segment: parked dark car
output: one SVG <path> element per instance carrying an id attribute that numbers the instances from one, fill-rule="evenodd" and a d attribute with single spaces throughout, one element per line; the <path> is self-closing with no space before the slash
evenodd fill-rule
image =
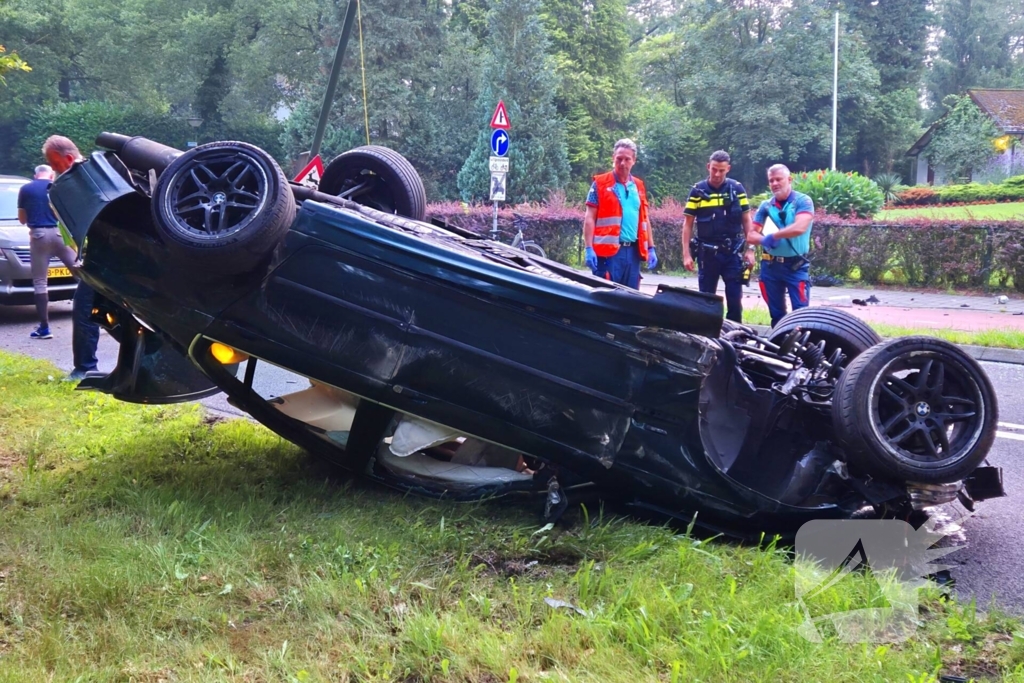
<path id="1" fill-rule="evenodd" d="M 516 491 L 545 493 L 555 509 L 576 486 L 628 507 L 681 520 L 739 536 L 793 532 L 807 520 L 865 514 L 901 515 L 958 498 L 966 505 L 1003 494 L 1000 470 L 984 463 L 995 436 L 997 409 L 994 391 L 980 366 L 956 346 L 925 336 L 882 341 L 869 326 L 838 309 L 809 308 L 791 314 L 767 335 L 723 320 L 721 298 L 666 286 L 649 296 L 459 229 L 424 223 L 425 197 L 418 175 L 405 159 L 387 148 L 368 146 L 349 151 L 330 162 L 317 191 L 289 183 L 273 159 L 257 148 L 240 142 L 214 142 L 183 153 L 145 139 L 102 134 L 99 151 L 58 179 L 51 194 L 58 212 L 85 253 L 82 277 L 103 296 L 94 314 L 121 343 L 118 365 L 110 375 L 89 377 L 79 385 L 129 401 L 159 403 L 194 399 L 218 391 L 283 437 L 354 472 L 426 494 L 470 498 Z M 308 377 L 310 386 L 280 398 L 259 396 L 252 378 L 262 362 Z"/>

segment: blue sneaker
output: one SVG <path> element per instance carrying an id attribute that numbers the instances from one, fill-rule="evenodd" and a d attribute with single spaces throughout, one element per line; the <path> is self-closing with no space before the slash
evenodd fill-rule
<path id="1" fill-rule="evenodd" d="M 29 334 L 32 339 L 52 339 L 53 337 L 48 327 L 44 327 L 41 326 Z"/>

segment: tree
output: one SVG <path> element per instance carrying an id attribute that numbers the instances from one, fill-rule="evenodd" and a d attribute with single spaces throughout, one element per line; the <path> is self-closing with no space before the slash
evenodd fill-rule
<path id="1" fill-rule="evenodd" d="M 934 132 L 928 148 L 931 162 L 946 166 L 949 177 L 970 177 L 971 170 L 982 164 L 992 156 L 995 150 L 993 142 L 1000 134 L 998 130 L 989 117 L 976 106 L 969 96 L 961 96 L 951 95 L 943 100 L 943 104 L 948 110 Z"/>
<path id="2" fill-rule="evenodd" d="M 612 145 L 624 133 L 631 106 L 638 98 L 639 85 L 629 74 L 626 63 L 629 40 L 625 0 L 596 0 L 587 4 L 575 0 L 543 0 L 542 18 L 550 40 L 549 53 L 553 55 L 559 82 L 555 102 L 558 114 L 566 123 L 568 157 L 573 177 L 578 180 L 574 193 L 582 199 L 589 187 L 589 176 L 606 166 Z"/>
<path id="3" fill-rule="evenodd" d="M 844 4 L 847 10 L 852 28 L 861 34 L 870 59 L 879 73 L 880 93 L 885 94 L 900 90 L 918 88 L 924 70 L 929 26 L 932 16 L 928 8 L 930 0 L 846 0 Z"/>
<path id="4" fill-rule="evenodd" d="M 697 117 L 714 123 L 709 139 L 732 154 L 734 175 L 750 186 L 764 186 L 764 169 L 772 163 L 785 162 L 802 168 L 826 166 L 830 157 L 833 53 L 833 15 L 817 0 L 794 0 L 786 5 L 768 0 L 691 0 L 674 17 L 671 40 L 664 50 L 672 80 L 666 83 L 664 74 L 656 76 L 659 90 L 674 97 L 678 105 L 689 107 Z M 847 154 L 854 148 L 855 137 L 843 135 L 843 131 L 858 130 L 878 89 L 879 77 L 857 32 L 843 37 L 840 64 L 840 147 Z"/>
<path id="5" fill-rule="evenodd" d="M 947 95 L 957 95 L 972 87 L 998 86 L 1010 83 L 1012 68 L 1012 61 L 1010 49 L 1010 22 L 1006 21 L 1004 5 L 983 0 L 942 0 L 937 4 L 940 34 L 937 54 L 928 80 L 930 98 L 933 103 L 944 103 Z"/>
<path id="6" fill-rule="evenodd" d="M 843 138 L 855 140 L 855 147 L 840 158 L 845 168 L 860 168 L 865 176 L 873 176 L 877 173 L 899 171 L 906 176 L 909 170 L 909 160 L 905 154 L 922 133 L 919 93 L 914 89 L 905 88 L 873 97 L 858 121 L 852 122 L 856 129 L 843 128 Z"/>
<path id="7" fill-rule="evenodd" d="M 868 98 L 863 108 L 853 120 L 844 116 L 843 138 L 854 142 L 847 153 L 840 156 L 841 161 L 847 168 L 860 168 L 865 175 L 874 175 L 878 170 L 891 171 L 896 168 L 905 173 L 909 170 L 905 153 L 921 132 L 920 121 L 922 114 L 917 92 L 924 72 L 929 25 L 933 16 L 928 8 L 929 0 L 845 0 L 844 5 L 848 11 L 850 28 L 861 36 L 868 55 L 879 76 L 879 90 Z"/>
<path id="8" fill-rule="evenodd" d="M 7 72 L 16 70 L 25 71 L 31 71 L 31 67 L 26 63 L 15 53 L 4 55 L 6 48 L 0 44 L 0 85 L 6 85 L 6 80 L 4 76 Z"/>
<path id="9" fill-rule="evenodd" d="M 430 75 L 431 83 L 415 93 L 412 105 L 415 113 L 411 117 L 400 149 L 420 172 L 430 201 L 453 200 L 459 198 L 458 175 L 477 138 L 468 131 L 475 131 L 485 124 L 477 115 L 476 103 L 480 93 L 479 48 L 471 32 L 449 27 L 442 40 L 440 53 Z"/>
<path id="10" fill-rule="evenodd" d="M 554 99 L 558 83 L 547 50 L 548 44 L 544 29 L 538 18 L 540 0 L 498 0 L 487 15 L 490 40 L 485 57 L 482 81 L 484 85 L 475 107 L 476 119 L 481 127 L 473 149 L 458 175 L 458 187 L 465 200 L 486 200 L 489 195 L 490 175 L 488 167 L 490 130 L 485 127 L 499 99 L 504 101 L 513 126 L 508 183 L 508 202 L 541 201 L 551 192 L 563 188 L 569 178 L 565 126 L 557 116 Z"/>
<path id="11" fill-rule="evenodd" d="M 639 107 L 636 115 L 638 122 L 637 141 L 640 153 L 634 172 L 643 179 L 652 200 L 659 203 L 670 196 L 684 203 L 695 178 L 703 174 L 710 147 L 708 136 L 712 130 L 712 124 L 695 116 L 689 111 L 661 98 L 645 100 Z"/>

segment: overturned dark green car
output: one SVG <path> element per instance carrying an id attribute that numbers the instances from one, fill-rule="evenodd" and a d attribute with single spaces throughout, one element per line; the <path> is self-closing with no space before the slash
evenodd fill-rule
<path id="1" fill-rule="evenodd" d="M 94 315 L 121 343 L 118 365 L 109 375 L 87 377 L 79 388 L 104 391 L 124 400 L 155 403 L 193 400 L 219 391 L 273 431 L 348 470 L 417 492 L 466 499 L 516 492 L 539 493 L 555 511 L 579 489 L 632 509 L 739 536 L 794 533 L 807 520 L 868 514 L 901 515 L 958 499 L 965 505 L 1003 494 L 1000 470 L 984 463 L 997 429 L 995 392 L 980 366 L 955 346 L 926 336 L 883 341 L 859 319 L 834 309 L 804 309 L 788 316 L 767 336 L 723 320 L 721 298 L 664 286 L 648 296 L 460 229 L 424 222 L 425 200 L 419 177 L 405 158 L 383 147 L 359 147 L 332 160 L 316 190 L 288 182 L 274 160 L 254 146 L 237 142 L 210 143 L 184 153 L 145 139 L 104 133 L 99 151 L 58 179 L 52 191 L 53 203 L 84 253 L 83 279 L 102 295 Z M 302 377 L 298 391 L 280 396 L 260 395 L 253 378 L 269 364 Z"/>

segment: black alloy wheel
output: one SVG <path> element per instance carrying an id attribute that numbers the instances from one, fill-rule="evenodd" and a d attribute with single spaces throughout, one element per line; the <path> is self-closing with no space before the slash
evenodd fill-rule
<path id="1" fill-rule="evenodd" d="M 987 376 L 977 363 L 958 347 L 938 339 L 926 337 L 910 337 L 890 341 L 870 349 L 852 362 L 841 377 L 833 404 L 833 423 L 841 440 L 847 448 L 850 460 L 875 475 L 922 483 L 946 483 L 962 479 L 971 473 L 985 457 L 995 438 L 997 411 L 995 395 Z"/>
<path id="2" fill-rule="evenodd" d="M 203 266 L 215 263 L 220 270 L 241 271 L 267 255 L 293 221 L 296 209 L 294 198 L 281 170 L 270 156 L 255 146 L 239 142 L 216 142 L 200 146 L 178 157 L 161 175 L 154 190 L 153 210 L 156 226 L 170 248 L 189 260 Z"/>

